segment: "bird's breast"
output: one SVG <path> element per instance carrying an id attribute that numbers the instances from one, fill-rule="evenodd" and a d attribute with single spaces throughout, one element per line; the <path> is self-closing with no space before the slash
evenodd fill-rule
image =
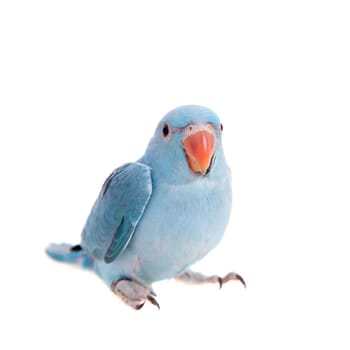
<path id="1" fill-rule="evenodd" d="M 212 182 L 204 178 L 202 180 L 190 185 L 177 185 L 161 184 L 154 186 L 152 197 L 138 226 L 130 246 L 130 253 L 136 255 L 145 275 L 150 274 L 144 278 L 154 280 L 173 277 L 203 257 L 218 244 L 223 235 L 229 219 L 232 199 L 230 181 Z"/>

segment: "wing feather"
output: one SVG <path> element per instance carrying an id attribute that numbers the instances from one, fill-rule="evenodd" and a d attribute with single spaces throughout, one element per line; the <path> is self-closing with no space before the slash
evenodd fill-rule
<path id="1" fill-rule="evenodd" d="M 82 234 L 82 246 L 93 256 L 98 259 L 103 259 L 107 263 L 111 263 L 122 253 L 129 243 L 147 205 L 152 193 L 151 168 L 141 163 L 128 163 L 117 169 L 107 178 L 94 205 L 88 218 Z"/>

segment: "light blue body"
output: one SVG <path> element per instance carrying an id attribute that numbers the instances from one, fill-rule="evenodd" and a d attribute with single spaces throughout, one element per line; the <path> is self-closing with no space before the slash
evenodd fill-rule
<path id="1" fill-rule="evenodd" d="M 70 252 L 68 244 L 48 246 L 47 253 L 57 260 L 72 262 L 79 261 L 84 265 L 92 267 L 101 278 L 110 286 L 112 281 L 129 278 L 151 288 L 152 282 L 175 277 L 183 272 L 191 265 L 201 259 L 218 244 L 223 235 L 230 216 L 232 198 L 230 170 L 226 163 L 222 149 L 220 123 L 215 113 L 205 107 L 195 106 L 182 106 L 168 113 L 160 122 L 148 146 L 144 156 L 136 162 L 127 164 L 115 171 L 106 181 L 93 207 L 83 231 L 81 244 L 82 250 L 77 252 Z M 184 128 L 189 124 L 198 122 L 211 124 L 215 127 L 216 139 L 216 148 L 210 172 L 205 176 L 192 172 L 188 165 L 182 144 Z M 162 132 L 165 123 L 169 125 L 170 134 L 166 139 Z"/>

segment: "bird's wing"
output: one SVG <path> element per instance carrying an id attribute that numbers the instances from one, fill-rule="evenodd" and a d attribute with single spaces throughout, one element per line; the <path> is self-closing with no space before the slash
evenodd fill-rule
<path id="1" fill-rule="evenodd" d="M 102 259 L 107 263 L 111 262 L 124 251 L 131 239 L 147 205 L 152 193 L 151 168 L 141 163 L 128 163 L 117 169 L 107 178 L 95 203 L 83 231 L 82 244 L 95 258 Z"/>

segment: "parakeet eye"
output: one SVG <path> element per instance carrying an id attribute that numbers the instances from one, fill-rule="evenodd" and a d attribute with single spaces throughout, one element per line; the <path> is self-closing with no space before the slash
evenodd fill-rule
<path id="1" fill-rule="evenodd" d="M 223 124 L 220 124 L 221 133 L 223 130 Z"/>
<path id="2" fill-rule="evenodd" d="M 162 133 L 163 131 L 163 137 L 167 137 L 169 133 L 169 128 L 168 124 L 165 124 L 163 127 Z"/>

